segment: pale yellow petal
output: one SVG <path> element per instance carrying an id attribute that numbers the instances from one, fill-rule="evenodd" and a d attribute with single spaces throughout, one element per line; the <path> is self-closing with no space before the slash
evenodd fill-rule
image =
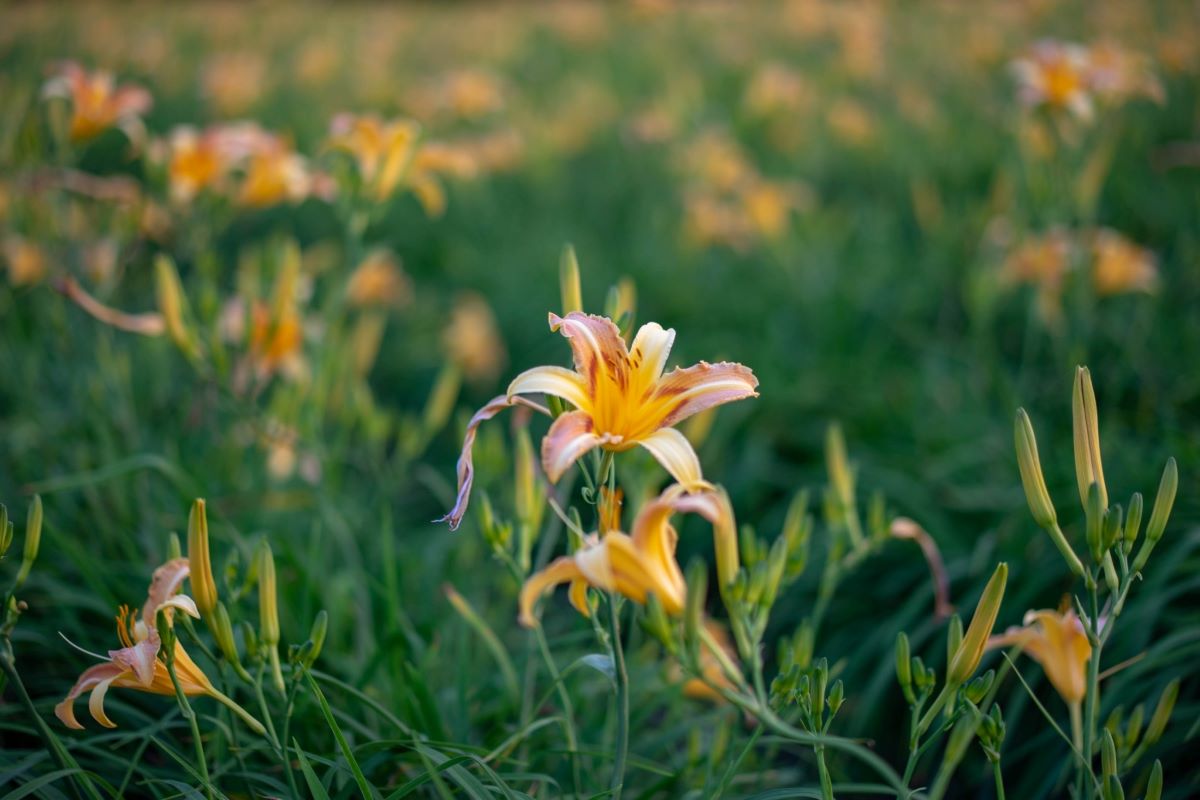
<path id="1" fill-rule="evenodd" d="M 519 375 L 510 383 L 507 393 L 509 397 L 518 394 L 540 393 L 561 398 L 569 402 L 578 409 L 589 410 L 590 404 L 586 384 L 579 374 L 566 368 L 554 366 L 541 366 L 527 370 Z"/>
<path id="2" fill-rule="evenodd" d="M 634 368 L 647 386 L 657 381 L 661 376 L 672 348 L 676 332 L 672 329 L 665 329 L 656 322 L 649 322 L 640 327 L 630 347 L 630 358 Z"/>
<path id="3" fill-rule="evenodd" d="M 703 475 L 697 455 L 685 436 L 674 428 L 661 428 L 650 435 L 639 440 L 639 444 L 650 452 L 677 482 L 687 489 L 703 485 Z"/>
<path id="4" fill-rule="evenodd" d="M 594 433 L 592 418 L 584 411 L 572 411 L 559 416 L 552 425 L 542 443 L 542 457 L 543 469 L 551 482 L 557 482 L 566 471 L 583 455 L 592 449 L 608 441 L 607 437 Z"/>

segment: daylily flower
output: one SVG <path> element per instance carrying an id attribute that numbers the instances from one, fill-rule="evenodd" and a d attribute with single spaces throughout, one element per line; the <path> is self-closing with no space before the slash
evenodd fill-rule
<path id="1" fill-rule="evenodd" d="M 1158 286 L 1158 270 L 1153 252 L 1139 246 L 1118 232 L 1102 227 L 1093 233 L 1091 244 L 1094 257 L 1092 276 L 1094 286 L 1099 295 L 1109 295 L 1135 291 L 1153 292 Z"/>
<path id="2" fill-rule="evenodd" d="M 281 137 L 273 136 L 266 138 L 249 158 L 238 198 L 239 204 L 260 209 L 286 201 L 298 202 L 307 197 L 312 187 L 312 179 L 304 158 L 298 154 Z"/>
<path id="3" fill-rule="evenodd" d="M 477 383 L 490 383 L 496 379 L 507 362 L 507 354 L 493 313 L 485 298 L 475 293 L 463 293 L 455 298 L 449 321 L 443 332 L 442 339 L 447 356 L 463 373 L 469 381 Z"/>
<path id="4" fill-rule="evenodd" d="M 472 449 L 478 425 L 518 401 L 544 413 L 549 411 L 521 396 L 528 394 L 552 395 L 569 402 L 575 409 L 557 416 L 542 444 L 542 464 L 547 477 L 554 483 L 582 456 L 596 447 L 619 453 L 640 445 L 651 453 L 679 484 L 690 490 L 705 486 L 698 457 L 686 437 L 672 426 L 695 414 L 721 404 L 756 396 L 758 382 L 750 368 L 734 363 L 700 364 L 663 373 L 676 333 L 653 322 L 641 326 L 630 347 L 626 345 L 617 326 L 609 318 L 573 311 L 563 317 L 550 313 L 550 327 L 568 339 L 573 353 L 574 370 L 556 366 L 535 367 L 516 376 L 506 394 L 493 399 L 470 420 L 458 466 L 458 496 L 455 506 L 443 519 L 455 529 L 465 513 L 473 480 Z"/>
<path id="5" fill-rule="evenodd" d="M 1092 649 L 1080 620 L 1073 611 L 1038 610 L 1026 613 L 1023 627 L 1013 627 L 1001 635 L 991 637 L 986 647 L 990 649 L 1017 645 L 1042 665 L 1049 680 L 1068 705 L 1077 706 L 1086 695 L 1086 668 Z"/>
<path id="6" fill-rule="evenodd" d="M 537 600 L 548 588 L 570 581 L 569 598 L 573 606 L 586 617 L 590 615 L 586 593 L 588 587 L 619 593 L 639 604 L 645 604 L 648 594 L 654 594 L 669 615 L 682 614 L 686 601 L 687 586 L 675 556 L 678 535 L 670 523 L 671 516 L 677 512 L 698 513 L 716 526 L 728 512 L 728 506 L 717 492 L 686 493 L 683 486 L 673 485 L 642 508 L 633 524 L 632 535 L 616 530 L 588 535 L 581 549 L 571 555 L 558 558 L 542 570 L 529 577 L 519 595 L 520 623 L 528 627 L 536 624 L 532 609 Z"/>
<path id="7" fill-rule="evenodd" d="M 368 254 L 351 275 L 346 288 L 346 296 L 349 303 L 357 307 L 400 307 L 405 305 L 411 300 L 412 292 L 411 281 L 391 252 L 385 249 L 377 249 Z"/>
<path id="8" fill-rule="evenodd" d="M 254 153 L 274 147 L 272 135 L 253 123 L 231 123 L 211 126 L 201 132 L 190 126 L 179 126 L 173 130 L 166 144 L 167 173 L 171 196 L 176 202 L 187 203 L 203 190 L 213 188 L 236 166 L 244 162 Z"/>
<path id="9" fill-rule="evenodd" d="M 341 114 L 333 119 L 329 147 L 348 153 L 355 161 L 360 179 L 366 191 L 377 201 L 390 197 L 399 185 L 412 160 L 420 127 L 412 120 L 403 119 L 384 121 L 378 116 Z"/>
<path id="10" fill-rule="evenodd" d="M 1021 102 L 1028 107 L 1065 111 L 1082 120 L 1091 119 L 1093 112 L 1093 103 L 1089 88 L 1089 52 L 1080 45 L 1050 40 L 1044 40 L 1034 45 L 1027 54 L 1013 62 L 1012 70 L 1018 81 L 1018 92 Z"/>
<path id="11" fill-rule="evenodd" d="M 66 97 L 71 103 L 70 138 L 79 141 L 90 139 L 113 127 L 122 129 L 132 141 L 139 141 L 143 131 L 140 117 L 152 106 L 152 97 L 146 89 L 132 85 L 117 85 L 111 73 L 104 71 L 89 72 L 75 62 L 67 62 L 58 66 L 43 88 L 43 97 Z"/>
<path id="12" fill-rule="evenodd" d="M 175 690 L 165 663 L 158 656 L 162 645 L 155 621 L 159 613 L 173 614 L 176 609 L 199 619 L 199 613 L 191 597 L 177 593 L 189 573 L 189 561 L 185 558 L 176 558 L 155 570 L 141 617 L 123 605 L 117 617 L 117 630 L 123 648 L 108 652 L 109 660 L 88 669 L 81 675 L 64 700 L 55 707 L 55 714 L 68 728 L 83 729 L 74 714 L 74 701 L 82 694 L 90 691 L 89 710 L 93 718 L 106 728 L 117 727 L 104 712 L 104 700 L 109 687 L 128 688 L 160 695 L 175 696 Z M 224 699 L 176 639 L 174 654 L 176 675 L 185 694 L 190 696 L 207 695 Z"/>

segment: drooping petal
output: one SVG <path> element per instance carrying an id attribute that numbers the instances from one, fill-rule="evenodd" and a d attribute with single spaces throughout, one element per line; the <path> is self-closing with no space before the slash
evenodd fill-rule
<path id="1" fill-rule="evenodd" d="M 592 418 L 584 411 L 573 411 L 560 415 L 553 423 L 542 442 L 542 462 L 544 471 L 551 482 L 557 482 L 570 466 L 584 454 L 594 448 L 613 440 L 608 435 L 599 435 L 594 432 Z"/>
<path id="2" fill-rule="evenodd" d="M 107 717 L 104 708 L 104 700 L 109 687 L 119 676 L 113 676 L 104 680 L 99 681 L 90 694 L 88 701 L 89 712 L 96 721 L 106 728 L 114 728 L 118 726 Z"/>
<path id="3" fill-rule="evenodd" d="M 590 617 L 591 610 L 588 604 L 587 595 L 588 583 L 580 577 L 571 581 L 568 592 L 569 599 L 573 607 L 581 614 L 585 617 Z"/>
<path id="4" fill-rule="evenodd" d="M 665 329 L 656 322 L 649 322 L 640 327 L 630 347 L 630 359 L 634 369 L 645 387 L 652 385 L 661 377 L 675 339 L 675 329 Z"/>
<path id="5" fill-rule="evenodd" d="M 492 399 L 473 416 L 469 422 L 465 433 L 463 447 L 457 465 L 458 488 L 456 502 L 453 508 L 435 523 L 447 522 L 451 530 L 456 530 L 466 512 L 474 476 L 472 452 L 478 428 L 483 422 L 492 418 L 501 411 L 513 405 L 523 405 L 545 415 L 550 415 L 549 409 L 519 396 L 510 397 L 502 395 Z"/>
<path id="6" fill-rule="evenodd" d="M 167 600 L 158 606 L 158 611 L 162 612 L 165 609 L 177 609 L 194 618 L 199 619 L 201 616 L 194 600 L 188 595 L 179 594 Z"/>
<path id="7" fill-rule="evenodd" d="M 154 629 L 156 625 L 155 619 L 159 608 L 176 595 L 183 583 L 190 573 L 188 558 L 180 557 L 169 561 L 156 569 L 153 574 L 151 584 L 149 588 L 147 600 L 143 607 L 143 621 L 149 629 Z"/>
<path id="8" fill-rule="evenodd" d="M 55 714 L 61 722 L 69 728 L 76 729 L 84 728 L 76 719 L 73 708 L 75 700 L 83 693 L 93 689 L 103 682 L 110 682 L 126 671 L 124 667 L 110 662 L 94 665 L 82 673 L 63 701 L 56 705 Z"/>
<path id="9" fill-rule="evenodd" d="M 686 489 L 696 488 L 705 485 L 698 457 L 691 445 L 683 434 L 674 428 L 664 427 L 637 442 L 652 454 L 674 479 Z"/>
<path id="10" fill-rule="evenodd" d="M 572 311 L 563 318 L 551 312 L 549 319 L 551 330 L 559 332 L 568 339 L 572 350 L 575 369 L 587 382 L 590 394 L 594 397 L 605 376 L 618 386 L 625 387 L 628 382 L 629 358 L 625 343 L 617 326 L 609 318 Z"/>
<path id="11" fill-rule="evenodd" d="M 550 563 L 547 567 L 531 576 L 524 582 L 519 595 L 519 622 L 526 627 L 532 627 L 537 624 L 532 610 L 538 598 L 548 589 L 559 584 L 580 579 L 582 575 L 573 557 L 563 556 Z"/>
<path id="12" fill-rule="evenodd" d="M 655 389 L 651 401 L 659 410 L 662 416 L 661 426 L 671 426 L 697 413 L 722 404 L 757 396 L 758 380 L 749 368 L 737 363 L 723 362 L 712 364 L 703 361 L 691 367 L 675 369 L 663 377 Z"/>
<path id="13" fill-rule="evenodd" d="M 591 408 L 586 384 L 579 374 L 566 368 L 554 366 L 541 366 L 527 370 L 516 377 L 510 384 L 507 391 L 508 395 L 539 393 L 558 397 L 568 401 L 578 409 L 587 411 Z"/>

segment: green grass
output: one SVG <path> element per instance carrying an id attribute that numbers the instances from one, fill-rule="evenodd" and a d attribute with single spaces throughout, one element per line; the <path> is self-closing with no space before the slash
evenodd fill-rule
<path id="1" fill-rule="evenodd" d="M 516 584 L 479 532 L 480 489 L 511 518 L 511 450 L 502 419 L 481 429 L 473 509 L 457 534 L 429 522 L 449 508 L 463 422 L 522 368 L 567 360 L 565 344 L 545 328 L 546 311 L 559 310 L 558 253 L 571 241 L 582 264 L 585 307 L 597 311 L 620 276 L 636 280 L 639 322 L 654 320 L 679 331 L 674 363 L 730 359 L 753 367 L 762 397 L 725 408 L 699 451 L 707 476 L 728 488 L 740 521 L 774 540 L 795 490 L 825 491 L 824 433 L 832 419 L 844 428 L 864 510 L 872 491 L 929 530 L 945 557 L 953 604 L 967 618 L 997 561 L 1011 568 L 1000 628 L 1079 589 L 1027 511 L 1012 445 L 1012 415 L 1023 405 L 1035 424 L 1050 493 L 1078 552 L 1086 550 L 1071 455 L 1070 387 L 1075 364 L 1089 364 L 1096 383 L 1107 480 L 1115 503 L 1141 490 L 1149 510 L 1164 460 L 1177 458 L 1181 484 L 1169 527 L 1104 652 L 1103 668 L 1140 657 L 1103 683 L 1101 723 L 1115 706 L 1152 708 L 1171 679 L 1183 679 L 1174 717 L 1164 736 L 1125 778 L 1125 795 L 1137 798 L 1155 757 L 1163 761 L 1168 797 L 1192 797 L 1198 688 L 1190 666 L 1200 645 L 1200 371 L 1200 190 L 1195 165 L 1165 166 L 1164 153 L 1197 137 L 1197 60 L 1178 73 L 1159 63 L 1166 103 L 1134 102 L 1104 118 L 1116 142 L 1111 168 L 1090 214 L 1039 197 L 1017 143 L 1019 112 L 1006 62 L 1043 35 L 1088 42 L 1107 37 L 1154 55 L 1167 40 L 1200 38 L 1186 3 L 1086 14 L 1081 3 L 1057 10 L 900 8 L 857 14 L 879 28 L 879 71 L 858 72 L 843 43 L 858 18 L 847 9 L 810 28 L 780 3 L 659 13 L 594 7 L 582 22 L 529 5 L 377 8 L 10 7 L 0 49 L 0 238 L 16 233 L 46 247 L 52 276 L 35 287 L 0 284 L 0 495 L 17 527 L 17 543 L 0 565 L 0 589 L 17 573 L 25 508 L 36 491 L 46 504 L 40 556 L 19 598 L 28 605 L 11 637 L 17 668 L 38 710 L 79 767 L 59 763 L 9 685 L 0 704 L 0 788 L 33 797 L 74 797 L 80 769 L 105 797 L 202 797 L 189 726 L 172 699 L 113 689 L 106 706 L 118 729 L 65 730 L 50 712 L 90 660 L 60 638 L 97 652 L 116 646 L 111 617 L 120 603 L 136 604 L 196 496 L 207 498 L 218 585 L 235 618 L 257 622 L 257 596 L 246 575 L 263 537 L 276 553 L 283 660 L 324 608 L 330 632 L 283 735 L 285 700 L 268 683 L 266 701 L 303 797 L 560 797 L 573 791 L 566 725 L 578 734 L 582 797 L 605 796 L 618 731 L 611 680 L 588 658 L 606 651 L 560 593 L 543 600 L 543 624 L 562 684 L 555 686 L 532 635 L 517 625 Z M 154 253 L 174 255 L 197 320 L 212 322 L 248 256 L 292 237 L 315 265 L 323 246 L 333 267 L 317 276 L 308 317 L 328 322 L 323 342 L 309 341 L 316 376 L 337 376 L 351 322 L 331 301 L 348 272 L 339 217 L 324 203 L 189 220 L 168 244 L 146 242 L 107 204 L 30 191 L 31 175 L 54 159 L 40 86 L 46 64 L 67 56 L 152 88 L 151 133 L 223 117 L 201 88 L 203 68 L 219 52 L 262 52 L 267 76 L 245 115 L 292 135 L 300 151 L 317 156 L 331 116 L 342 110 L 409 113 L 414 90 L 464 65 L 495 73 L 505 85 L 505 109 L 480 121 L 429 119 L 435 140 L 515 128 L 527 146 L 514 170 L 450 183 L 447 213 L 430 220 L 410 195 L 389 203 L 366 230 L 365 245 L 393 248 L 413 282 L 415 301 L 390 315 L 377 361 L 361 385 L 347 379 L 340 402 L 278 382 L 257 398 L 236 395 L 223 373 L 193 368 L 171 343 L 105 328 L 51 288 L 55 276 L 83 274 L 82 244 L 112 236 L 122 256 L 117 277 L 89 287 L 114 308 L 154 309 Z M 623 622 L 631 708 L 627 797 L 820 797 L 813 751 L 753 726 L 737 708 L 685 698 L 661 648 L 626 612 Z M 935 620 L 927 566 L 909 542 L 890 541 L 844 576 L 816 640 L 848 696 L 830 733 L 861 739 L 902 772 L 908 725 L 891 655 L 897 632 L 907 630 L 915 654 L 945 673 L 944 622 Z M 999 217 L 1021 235 L 1058 224 L 1111 226 L 1158 256 L 1159 291 L 1102 298 L 1073 286 L 1061 326 L 1044 325 L 1027 290 L 996 287 L 1001 256 L 990 242 Z M 739 249 L 685 241 L 686 145 L 712 125 L 728 132 L 767 179 L 802 182 L 815 199 L 777 237 Z M 414 459 L 400 450 L 447 358 L 439 338 L 457 293 L 480 292 L 494 311 L 509 358 L 498 378 L 466 383 L 451 418 Z M 1068 797 L 1070 753 L 1011 674 L 995 690 L 1008 728 L 1002 757 L 1009 798 Z M 287 796 L 292 790 L 277 752 L 210 699 L 193 698 L 213 786 L 227 796 Z M 745 108 L 744 93 L 758 67 L 773 60 L 791 65 L 809 86 L 784 148 Z M 821 564 L 834 533 L 818 522 L 808 571 L 777 600 L 764 642 L 769 681 L 779 647 L 815 605 Z M 274 419 L 292 428 L 321 465 L 320 482 L 272 478 L 255 435 Z M 81 169 L 153 179 L 112 132 L 81 153 Z M 991 797 L 992 769 L 973 745 L 951 783 L 951 796 Z M 856 145 L 829 127 L 830 109 L 851 97 L 871 113 L 872 138 Z M 663 143 L 637 142 L 628 122 L 653 103 L 669 110 L 677 130 Z M 879 776 L 842 753 L 827 752 L 838 797 Z M 1022 675 L 1064 730 L 1068 712 L 1032 660 L 1016 659 Z M 679 562 L 713 557 L 705 525 L 682 520 Z M 332 46 L 335 65 L 323 80 L 305 80 L 297 60 L 314 43 Z M 541 562 L 565 550 L 566 533 L 550 511 L 534 553 Z M 574 113 L 598 117 L 577 146 L 563 146 L 554 133 Z M 632 455 L 620 468 L 631 493 L 661 475 Z M 480 620 L 465 620 L 445 597 L 445 583 L 464 595 Z M 940 760 L 920 763 L 911 786 L 930 786 Z M 906 113 L 905 95 L 924 97 L 928 116 Z M 235 698 L 260 718 L 258 699 L 243 685 Z M 216 678 L 237 681 L 190 648 Z M 567 478 L 557 496 L 581 505 Z"/>

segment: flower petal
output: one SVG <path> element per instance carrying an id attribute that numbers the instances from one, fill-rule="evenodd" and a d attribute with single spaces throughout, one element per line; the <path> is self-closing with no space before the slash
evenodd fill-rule
<path id="1" fill-rule="evenodd" d="M 107 717 L 104 708 L 104 700 L 109 687 L 119 676 L 115 675 L 97 683 L 93 689 L 88 701 L 89 711 L 93 718 L 103 726 L 107 728 L 114 728 L 118 726 Z"/>
<path id="2" fill-rule="evenodd" d="M 519 622 L 526 627 L 532 627 L 537 624 L 533 612 L 534 605 L 539 597 L 549 588 L 570 581 L 577 581 L 583 577 L 573 557 L 563 556 L 550 563 L 547 567 L 529 577 L 522 586 L 519 596 Z"/>
<path id="3" fill-rule="evenodd" d="M 466 429 L 463 446 L 457 465 L 458 491 L 455 505 L 448 513 L 435 522 L 447 522 L 451 530 L 457 530 L 467 509 L 474 476 L 472 451 L 479 425 L 492 418 L 501 411 L 513 405 L 514 401 L 507 396 L 502 395 L 492 399 L 471 418 Z"/>
<path id="4" fill-rule="evenodd" d="M 148 687 L 153 681 L 157 660 L 157 655 L 162 645 L 156 628 L 150 628 L 146 638 L 129 647 L 118 650 L 108 651 L 109 658 L 124 671 L 131 671 L 143 687 Z"/>
<path id="5" fill-rule="evenodd" d="M 652 402 L 664 405 L 662 426 L 671 426 L 701 411 L 730 402 L 757 396 L 758 380 L 750 369 L 740 364 L 727 362 L 712 364 L 703 361 L 687 369 L 678 368 L 664 376 L 655 389 Z"/>
<path id="6" fill-rule="evenodd" d="M 617 326 L 609 318 L 572 311 L 563 318 L 551 312 L 549 319 L 551 329 L 559 332 L 570 341 L 576 371 L 587 381 L 590 395 L 594 396 L 603 372 L 617 385 L 626 386 L 628 379 L 629 355 L 624 341 Z"/>
<path id="7" fill-rule="evenodd" d="M 188 577 L 190 570 L 188 559 L 181 557 L 169 561 L 156 569 L 153 574 L 147 600 L 143 608 L 143 621 L 149 629 L 153 629 L 157 626 L 155 619 L 158 609 L 177 594 L 184 580 Z"/>
<path id="8" fill-rule="evenodd" d="M 704 484 L 700 463 L 694 450 L 684 435 L 674 428 L 662 427 L 647 437 L 637 440 L 639 444 L 650 452 L 677 482 L 687 489 L 695 488 Z"/>
<path id="9" fill-rule="evenodd" d="M 552 366 L 541 366 L 527 370 L 516 377 L 510 384 L 507 391 L 509 397 L 518 394 L 540 393 L 561 398 L 571 403 L 578 409 L 590 410 L 590 403 L 586 385 L 578 373 L 562 367 Z"/>
<path id="10" fill-rule="evenodd" d="M 606 435 L 599 435 L 594 432 L 592 419 L 586 412 L 577 410 L 560 415 L 552 425 L 543 440 L 541 450 L 543 469 L 551 482 L 557 482 L 566 471 L 581 456 L 595 447 L 610 442 L 613 438 Z"/>
<path id="11" fill-rule="evenodd" d="M 126 671 L 124 667 L 110 662 L 94 665 L 82 673 L 63 701 L 56 705 L 55 714 L 61 722 L 69 728 L 76 729 L 84 728 L 76 719 L 73 708 L 75 700 L 82 694 L 94 688 L 103 682 L 110 682 Z"/>
<path id="12" fill-rule="evenodd" d="M 665 329 L 657 323 L 651 321 L 641 326 L 632 343 L 630 350 L 630 358 L 634 368 L 646 386 L 650 386 L 661 377 L 675 339 L 675 329 Z"/>

